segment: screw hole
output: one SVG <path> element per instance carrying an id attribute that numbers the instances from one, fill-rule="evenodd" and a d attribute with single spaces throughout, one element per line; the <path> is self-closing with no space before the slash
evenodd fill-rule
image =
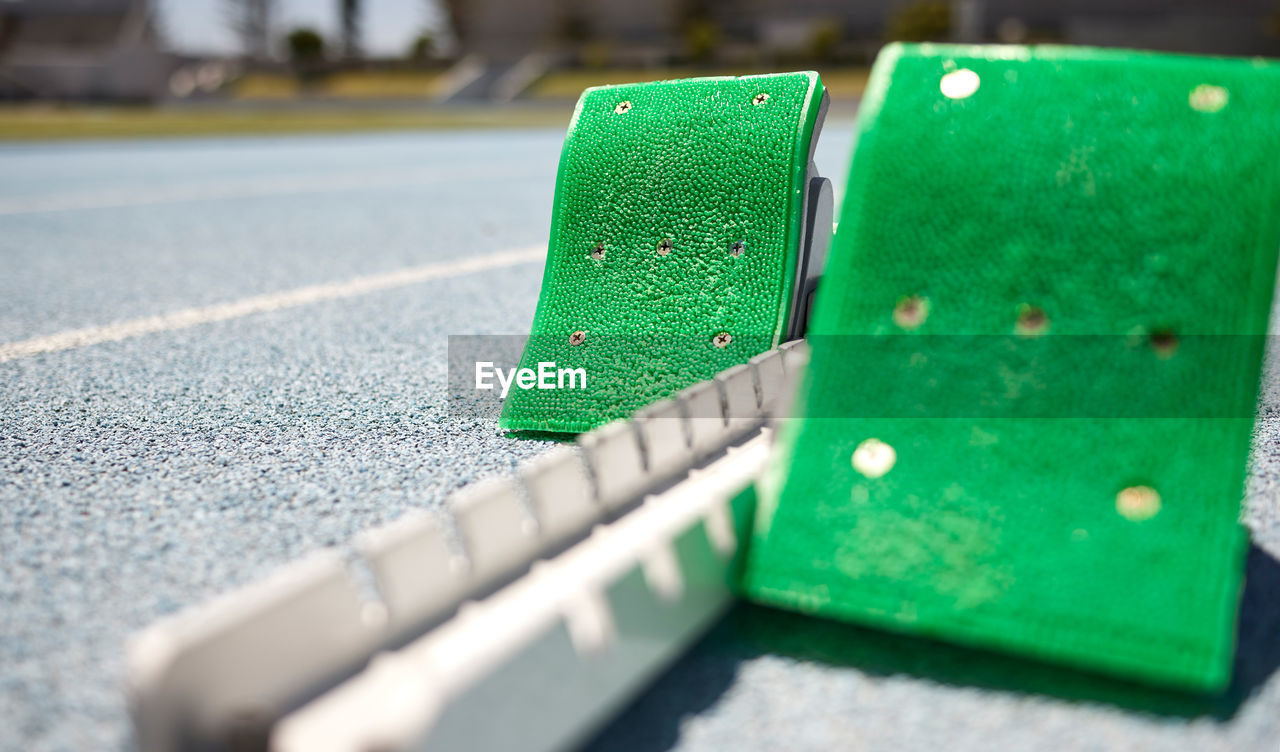
<path id="1" fill-rule="evenodd" d="M 656 251 L 659 256 L 666 256 L 673 250 L 673 243 L 671 239 L 664 238 L 658 243 Z"/>
<path id="2" fill-rule="evenodd" d="M 579 330 L 572 333 L 569 338 L 570 345 L 574 346 L 581 345 L 585 340 L 587 332 Z"/>
<path id="3" fill-rule="evenodd" d="M 1177 351 L 1179 344 L 1179 337 L 1171 330 L 1164 329 L 1153 332 L 1149 337 L 1149 341 L 1152 348 L 1160 359 L 1167 359 L 1172 357 Z"/>
<path id="4" fill-rule="evenodd" d="M 595 260 L 601 260 L 604 258 L 606 251 L 603 242 L 599 242 L 593 247 L 589 253 L 590 257 Z"/>
<path id="5" fill-rule="evenodd" d="M 928 316 L 929 304 L 927 300 L 918 296 L 908 296 L 899 300 L 893 312 L 893 319 L 895 324 L 904 329 L 914 329 L 922 325 Z"/>
<path id="6" fill-rule="evenodd" d="M 1049 327 L 1049 318 L 1043 309 L 1035 306 L 1023 305 L 1014 328 L 1017 334 L 1030 337 L 1038 336 L 1048 331 Z"/>
<path id="7" fill-rule="evenodd" d="M 738 240 L 731 245 L 729 251 L 730 254 L 735 257 L 739 257 L 743 255 L 746 247 L 746 242 L 743 240 Z"/>
<path id="8" fill-rule="evenodd" d="M 628 101 L 623 101 L 616 105 L 615 110 L 614 110 L 616 114 L 625 114 L 631 109 L 633 105 Z"/>
<path id="9" fill-rule="evenodd" d="M 714 346 L 722 349 L 726 347 L 731 343 L 733 339 L 732 335 L 726 332 L 720 332 L 713 336 L 712 342 Z"/>
<path id="10" fill-rule="evenodd" d="M 768 101 L 770 97 L 767 93 L 760 92 L 752 100 L 753 105 L 757 106 L 762 105 Z"/>

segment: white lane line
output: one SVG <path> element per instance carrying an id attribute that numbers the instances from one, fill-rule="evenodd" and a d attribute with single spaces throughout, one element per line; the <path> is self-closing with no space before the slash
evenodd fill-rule
<path id="1" fill-rule="evenodd" d="M 368 171 L 351 174 L 315 174 L 284 177 L 231 179 L 206 183 L 129 189 L 84 191 L 55 195 L 0 199 L 0 216 L 167 204 L 200 201 L 309 194 L 467 180 L 522 177 L 505 168 L 484 169 L 467 168 L 461 172 L 402 168 Z"/>
<path id="2" fill-rule="evenodd" d="M 222 303 L 179 310 L 164 314 L 121 321 L 105 325 L 68 330 L 45 336 L 0 344 L 0 363 L 41 354 L 61 351 L 161 332 L 170 331 L 272 311 L 362 295 L 405 286 L 539 261 L 545 257 L 545 245 L 539 245 L 482 256 L 411 267 L 388 273 L 354 278 L 339 282 L 309 286 Z"/>

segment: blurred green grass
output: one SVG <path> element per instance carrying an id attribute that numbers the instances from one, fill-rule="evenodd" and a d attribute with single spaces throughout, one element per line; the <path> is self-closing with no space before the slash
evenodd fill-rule
<path id="1" fill-rule="evenodd" d="M 639 69 L 553 70 L 532 85 L 521 100 L 509 105 L 433 105 L 430 98 L 439 94 L 444 76 L 435 71 L 351 72 L 334 74 L 303 88 L 296 77 L 282 74 L 249 74 L 228 85 L 228 100 L 156 106 L 24 105 L 0 106 L 0 141 L 326 133 L 372 131 L 544 127 L 566 128 L 578 96 L 589 86 L 712 75 L 747 74 L 749 70 Z M 868 71 L 863 68 L 825 70 L 822 77 L 837 107 L 857 102 L 865 87 Z"/>
<path id="2" fill-rule="evenodd" d="M 253 73 L 242 76 L 231 84 L 228 92 L 233 99 L 248 101 L 287 101 L 313 96 L 359 101 L 371 99 L 418 101 L 439 95 L 445 78 L 440 71 L 348 71 L 335 73 L 319 80 L 305 89 L 296 76 L 279 73 Z"/>
<path id="3" fill-rule="evenodd" d="M 773 69 L 745 70 L 738 69 L 721 71 L 700 69 L 653 69 L 638 68 L 634 69 L 567 70 L 548 73 L 532 85 L 525 96 L 534 100 L 562 99 L 575 100 L 586 87 L 704 76 L 729 75 L 746 75 L 778 72 Z M 819 72 L 833 99 L 839 101 L 855 100 L 861 97 L 869 74 L 869 68 L 838 68 Z"/>

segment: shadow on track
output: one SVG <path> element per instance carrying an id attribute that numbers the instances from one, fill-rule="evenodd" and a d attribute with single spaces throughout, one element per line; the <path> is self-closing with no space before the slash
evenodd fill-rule
<path id="1" fill-rule="evenodd" d="M 1108 704 L 1130 711 L 1165 717 L 1202 718 L 1226 722 L 1280 667 L 1280 562 L 1255 544 L 1248 552 L 1245 585 L 1237 622 L 1238 644 L 1231 685 L 1223 694 L 1208 696 L 1167 691 L 1001 654 L 864 628 L 741 602 L 681 660 L 600 733 L 587 749 L 658 751 L 672 748 L 679 740 L 681 721 L 713 707 L 734 683 L 741 663 L 768 654 L 800 661 L 850 667 L 872 676 L 909 675 L 952 686 L 1054 697 L 1071 702 Z M 817 706 L 813 713 L 842 713 L 849 709 Z"/>

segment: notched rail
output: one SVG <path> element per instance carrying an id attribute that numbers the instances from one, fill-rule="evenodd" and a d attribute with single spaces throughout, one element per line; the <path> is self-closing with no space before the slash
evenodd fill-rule
<path id="1" fill-rule="evenodd" d="M 793 341 L 650 406 L 628 420 L 616 421 L 522 465 L 513 476 L 475 483 L 450 496 L 442 513 L 416 513 L 358 536 L 350 551 L 322 550 L 257 583 L 157 623 L 133 638 L 129 656 L 129 694 L 139 745 L 145 752 L 188 749 L 383 749 L 422 748 L 466 738 L 505 747 L 504 724 L 485 723 L 484 708 L 503 698 L 520 698 L 521 748 L 556 748 L 586 733 L 707 627 L 729 602 L 728 576 L 751 510 L 728 501 L 758 470 L 767 448 L 760 428 L 786 396 L 807 359 L 807 345 Z M 372 589 L 352 571 L 361 567 L 372 577 Z"/>

